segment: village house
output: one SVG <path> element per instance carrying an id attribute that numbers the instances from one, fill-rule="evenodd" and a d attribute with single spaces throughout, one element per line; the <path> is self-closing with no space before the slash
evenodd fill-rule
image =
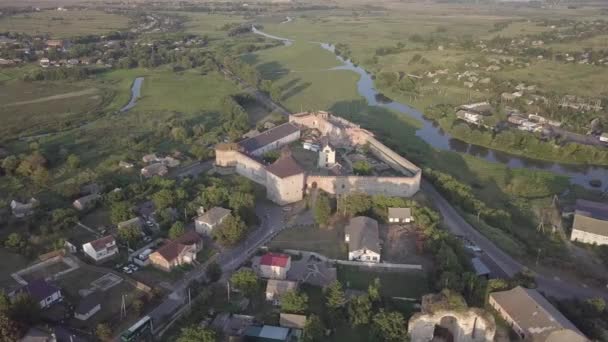
<path id="1" fill-rule="evenodd" d="M 494 292 L 489 295 L 489 304 L 524 341 L 541 342 L 559 341 L 578 342 L 588 341 L 583 334 L 546 299 L 536 290 L 519 286 L 507 291 Z"/>
<path id="2" fill-rule="evenodd" d="M 205 212 L 200 216 L 195 219 L 195 230 L 200 234 L 210 235 L 213 231 L 215 229 L 222 224 L 225 219 L 231 212 L 231 210 L 219 207 L 214 207 L 209 210 Z"/>
<path id="3" fill-rule="evenodd" d="M 273 301 L 277 304 L 279 303 L 281 296 L 290 291 L 295 291 L 298 286 L 297 282 L 293 281 L 286 280 L 272 279 L 268 279 L 265 294 L 267 301 Z"/>
<path id="4" fill-rule="evenodd" d="M 290 329 L 282 327 L 271 326 L 269 325 L 262 326 L 251 326 L 246 329 L 244 333 L 244 341 L 251 342 L 279 342 L 292 341 L 292 336 L 290 333 Z"/>
<path id="5" fill-rule="evenodd" d="M 145 163 L 148 163 L 157 162 L 159 159 L 156 154 L 152 153 L 154 154 L 149 154 L 145 155 L 142 157 L 142 161 Z"/>
<path id="6" fill-rule="evenodd" d="M 203 248 L 203 242 L 201 236 L 194 231 L 189 231 L 180 237 L 167 243 L 149 256 L 150 264 L 161 270 L 169 272 L 176 267 L 196 262 L 197 253 Z"/>
<path id="7" fill-rule="evenodd" d="M 413 221 L 414 219 L 412 215 L 412 213 L 411 208 L 388 208 L 388 222 L 391 223 L 409 223 Z"/>
<path id="8" fill-rule="evenodd" d="M 602 133 L 599 138 L 599 139 L 601 142 L 605 142 L 608 143 L 608 133 Z"/>
<path id="9" fill-rule="evenodd" d="M 264 278 L 275 279 L 286 279 L 287 273 L 291 267 L 291 258 L 288 254 L 272 253 L 266 253 L 261 257 L 260 262 L 260 276 Z"/>
<path id="10" fill-rule="evenodd" d="M 520 115 L 516 114 L 512 114 L 508 116 L 507 121 L 515 125 L 520 125 L 527 121 L 525 118 Z"/>
<path id="11" fill-rule="evenodd" d="M 73 207 L 78 210 L 81 211 L 89 209 L 94 207 L 97 202 L 101 197 L 99 194 L 96 193 L 84 196 L 77 199 L 73 202 Z"/>
<path id="12" fill-rule="evenodd" d="M 456 113 L 456 117 L 464 121 L 474 124 L 478 125 L 482 123 L 483 119 L 482 115 L 470 112 L 468 111 L 460 110 Z"/>
<path id="13" fill-rule="evenodd" d="M 349 223 L 345 228 L 345 241 L 348 245 L 348 260 L 355 261 L 373 262 L 376 263 L 380 262 L 380 252 L 381 252 L 378 226 L 378 222 L 371 218 L 363 216 L 359 216 L 351 219 Z"/>
<path id="14" fill-rule="evenodd" d="M 168 174 L 168 169 L 166 165 L 162 163 L 158 162 L 159 163 L 154 163 L 147 166 L 141 169 L 141 173 L 143 177 L 149 178 L 154 176 L 158 176 L 162 177 Z"/>
<path id="15" fill-rule="evenodd" d="M 19 218 L 23 218 L 34 214 L 35 209 L 39 202 L 35 198 L 31 198 L 27 203 L 23 203 L 12 200 L 10 206 L 14 217 Z"/>
<path id="16" fill-rule="evenodd" d="M 111 235 L 108 235 L 99 239 L 83 244 L 82 248 L 83 252 L 97 262 L 108 260 L 119 253 L 115 238 Z"/>
<path id="17" fill-rule="evenodd" d="M 576 205 L 570 240 L 589 244 L 604 245 L 608 244 L 608 204 L 579 199 L 576 201 Z"/>
<path id="18" fill-rule="evenodd" d="M 21 293 L 26 293 L 34 300 L 38 303 L 41 309 L 47 308 L 63 300 L 61 289 L 43 279 L 38 279 L 30 281 L 27 285 L 16 291 L 16 294 Z"/>
<path id="19" fill-rule="evenodd" d="M 120 229 L 127 227 L 134 227 L 139 229 L 140 230 L 142 229 L 143 225 L 141 218 L 137 217 L 121 222 L 117 224 L 117 228 Z"/>
<path id="20" fill-rule="evenodd" d="M 293 329 L 299 329 L 301 330 L 305 328 L 307 317 L 304 315 L 292 314 L 284 313 L 280 313 L 280 317 L 279 324 L 282 327 Z"/>
<path id="21" fill-rule="evenodd" d="M 90 294 L 82 299 L 76 307 L 74 311 L 74 317 L 79 320 L 84 321 L 88 320 L 91 317 L 96 313 L 101 310 L 101 303 L 99 299 L 95 294 Z"/>
<path id="22" fill-rule="evenodd" d="M 47 40 L 46 43 L 46 47 L 49 48 L 63 49 L 64 47 L 64 41 L 62 40 L 52 39 L 54 40 Z"/>
<path id="23" fill-rule="evenodd" d="M 134 164 L 129 162 L 124 161 L 120 161 L 119 163 L 119 167 L 127 169 L 130 169 L 134 167 Z"/>

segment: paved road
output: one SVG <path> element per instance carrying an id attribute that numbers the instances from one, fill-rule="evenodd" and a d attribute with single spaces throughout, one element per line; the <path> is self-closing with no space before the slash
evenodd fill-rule
<path id="1" fill-rule="evenodd" d="M 260 226 L 247 237 L 242 243 L 235 247 L 223 251 L 217 256 L 216 260 L 223 270 L 223 276 L 227 277 L 251 256 L 258 248 L 266 243 L 277 233 L 284 227 L 284 213 L 281 207 L 265 201 L 256 203 L 256 213 L 261 220 Z M 181 280 L 174 284 L 174 290 L 167 298 L 148 314 L 152 319 L 153 322 L 165 322 L 168 317 L 187 301 L 187 288 L 191 281 L 196 280 L 203 280 L 205 277 L 205 268 L 200 266 L 185 275 Z"/>
<path id="2" fill-rule="evenodd" d="M 492 242 L 480 233 L 468 223 L 464 219 L 438 192 L 429 182 L 423 181 L 421 185 L 422 190 L 435 204 L 437 208 L 443 216 L 445 224 L 450 232 L 457 235 L 465 236 L 484 251 L 484 258 L 489 258 L 491 262 L 497 266 L 502 272 L 508 276 L 512 276 L 516 273 L 523 270 L 525 266 L 511 257 L 500 249 Z M 536 273 L 536 279 L 539 289 L 548 295 L 561 298 L 578 297 L 578 298 L 601 297 L 608 299 L 608 290 L 589 287 L 581 283 L 561 280 L 551 275 Z"/>

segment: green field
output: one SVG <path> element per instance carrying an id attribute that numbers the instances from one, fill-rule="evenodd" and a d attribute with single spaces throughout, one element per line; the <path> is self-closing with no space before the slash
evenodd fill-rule
<path id="1" fill-rule="evenodd" d="M 48 10 L 35 13 L 27 13 L 11 16 L 7 16 L 0 18 L 0 32 L 5 31 L 21 32 L 32 35 L 48 34 L 54 38 L 63 38 L 91 34 L 101 34 L 122 29 L 127 28 L 129 23 L 129 18 L 120 15 L 112 14 L 101 11 L 88 9 L 82 10 L 75 10 L 71 9 L 68 11 L 62 11 Z"/>
<path id="2" fill-rule="evenodd" d="M 280 233 L 269 243 L 269 247 L 275 249 L 295 249 L 315 252 L 323 255 L 329 258 L 338 259 L 346 259 L 347 253 L 347 248 L 343 241 L 343 230 L 338 227 L 331 229 L 326 229 L 311 227 L 297 227 L 284 230 Z"/>
<path id="3" fill-rule="evenodd" d="M 112 95 L 94 82 L 89 81 L 71 82 L 26 82 L 18 80 L 0 82 L 0 91 L 3 95 L 0 101 L 0 115 L 3 123 L 0 128 L 0 133 L 5 140 L 13 137 L 66 129 L 91 119 L 103 108 Z"/>
<path id="4" fill-rule="evenodd" d="M 359 76 L 349 71 L 337 70 L 328 70 L 339 65 L 333 54 L 321 48 L 318 44 L 303 42 L 297 42 L 291 46 L 285 47 L 278 47 L 242 57 L 245 61 L 256 66 L 263 78 L 273 80 L 282 90 L 282 103 L 289 109 L 296 112 L 302 110 L 321 110 L 328 109 L 340 101 L 354 100 L 360 98 L 355 87 Z"/>
<path id="5" fill-rule="evenodd" d="M 338 280 L 343 284 L 345 288 L 366 291 L 376 278 L 380 279 L 381 289 L 380 291 L 382 296 L 391 297 L 402 297 L 416 299 L 420 299 L 422 295 L 427 294 L 429 290 L 425 273 L 420 271 L 395 272 L 385 271 L 379 271 L 373 268 L 354 266 L 339 265 L 337 270 Z"/>
<path id="6" fill-rule="evenodd" d="M 227 35 L 227 31 L 221 30 L 224 25 L 238 23 L 242 23 L 244 20 L 242 16 L 217 14 L 197 13 L 189 13 L 177 12 L 177 14 L 185 16 L 187 20 L 184 26 L 186 32 L 199 35 L 201 36 L 206 35 L 211 38 L 225 38 Z"/>

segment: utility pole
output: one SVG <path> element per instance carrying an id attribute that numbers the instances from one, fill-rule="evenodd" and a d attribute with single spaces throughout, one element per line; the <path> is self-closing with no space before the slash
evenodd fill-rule
<path id="1" fill-rule="evenodd" d="M 230 303 L 230 284 L 228 280 L 227 282 L 227 298 Z"/>
<path id="2" fill-rule="evenodd" d="M 126 316 L 126 307 L 125 296 L 123 293 L 122 297 L 121 308 L 121 318 L 127 317 Z"/>

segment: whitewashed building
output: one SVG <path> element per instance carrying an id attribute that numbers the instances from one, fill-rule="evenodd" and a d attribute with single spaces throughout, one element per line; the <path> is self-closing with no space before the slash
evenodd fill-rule
<path id="1" fill-rule="evenodd" d="M 584 200 L 577 200 L 576 207 L 570 240 L 589 244 L 604 245 L 608 244 L 608 204 Z"/>
<path id="2" fill-rule="evenodd" d="M 349 223 L 345 228 L 345 241 L 348 245 L 348 259 L 352 261 L 372 262 L 376 263 L 380 262 L 380 256 L 381 252 L 378 226 L 378 222 L 371 218 L 363 216 L 351 218 Z"/>
<path id="3" fill-rule="evenodd" d="M 409 223 L 414 221 L 411 208 L 388 208 L 388 222 L 391 223 Z"/>
<path id="4" fill-rule="evenodd" d="M 106 260 L 118 254 L 118 248 L 116 244 L 116 241 L 112 235 L 108 235 L 99 239 L 83 244 L 83 252 L 97 262 L 101 261 Z"/>

